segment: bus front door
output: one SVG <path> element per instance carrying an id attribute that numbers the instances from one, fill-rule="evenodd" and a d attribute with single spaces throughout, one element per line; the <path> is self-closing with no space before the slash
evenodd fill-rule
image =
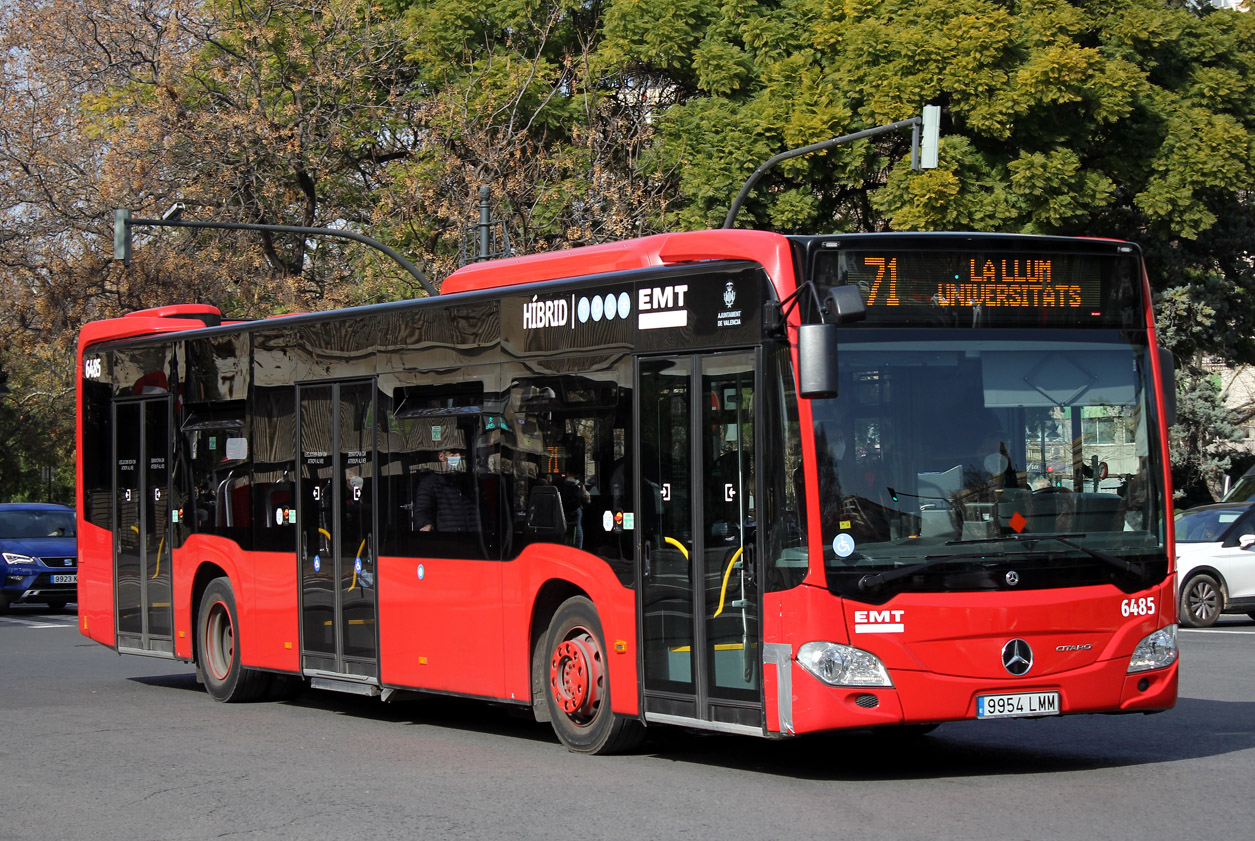
<path id="1" fill-rule="evenodd" d="M 638 364 L 639 494 L 637 567 L 645 716 L 649 721 L 682 723 L 703 722 L 705 727 L 722 730 L 761 733 L 763 724 L 756 523 L 755 352 L 643 358 Z"/>
<path id="2" fill-rule="evenodd" d="M 173 655 L 170 522 L 170 402 L 167 396 L 118 401 L 114 406 L 114 524 L 114 544 L 117 649 Z"/>
<path id="3" fill-rule="evenodd" d="M 306 675 L 336 677 L 366 684 L 378 682 L 376 578 L 376 563 L 373 518 L 375 443 L 373 382 L 302 385 L 299 390 L 300 480 L 298 491 L 302 633 L 302 667 Z"/>

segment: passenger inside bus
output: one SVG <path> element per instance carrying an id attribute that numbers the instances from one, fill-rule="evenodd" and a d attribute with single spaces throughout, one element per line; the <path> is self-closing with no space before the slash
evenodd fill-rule
<path id="1" fill-rule="evenodd" d="M 465 452 L 460 449 L 445 449 L 438 453 L 438 470 L 424 476 L 418 485 L 414 505 L 415 524 L 420 532 L 473 532 L 478 530 L 478 519 L 465 462 Z"/>

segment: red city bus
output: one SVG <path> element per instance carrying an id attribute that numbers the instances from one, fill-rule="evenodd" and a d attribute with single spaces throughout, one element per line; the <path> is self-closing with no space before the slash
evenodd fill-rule
<path id="1" fill-rule="evenodd" d="M 168 306 L 86 325 L 81 334 L 78 442 L 80 631 L 116 651 L 194 662 L 210 696 L 225 702 L 265 698 L 301 685 L 377 696 L 432 692 L 530 707 L 573 751 L 623 751 L 656 723 L 776 738 L 851 727 L 923 732 L 942 722 L 1082 713 L 1157 712 L 1175 705 L 1178 675 L 1166 430 L 1171 418 L 1171 366 L 1156 346 L 1147 277 L 1137 247 L 1122 241 L 980 234 L 882 234 L 803 236 L 727 230 L 673 234 L 468 266 L 448 277 L 438 297 L 246 322 L 226 322 L 208 305 Z"/>

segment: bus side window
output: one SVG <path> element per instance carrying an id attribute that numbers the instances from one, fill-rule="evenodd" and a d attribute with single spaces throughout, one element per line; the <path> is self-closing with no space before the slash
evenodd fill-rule
<path id="1" fill-rule="evenodd" d="M 291 551 L 297 542 L 296 529 L 296 405 L 295 390 L 291 387 L 259 388 L 255 390 L 250 421 L 252 436 L 250 443 L 253 480 L 252 495 L 252 516 L 254 548 L 260 551 Z"/>
<path id="2" fill-rule="evenodd" d="M 611 379 L 573 375 L 516 381 L 511 390 L 506 421 L 511 431 L 502 458 L 508 460 L 514 481 L 511 555 L 515 555 L 527 544 L 558 543 L 596 555 L 608 562 L 621 582 L 631 584 L 632 534 L 624 531 L 622 514 L 630 509 L 629 431 L 631 427 L 631 391 L 618 383 L 630 370 L 626 366 Z"/>
<path id="3" fill-rule="evenodd" d="M 243 405 L 225 411 L 216 408 L 190 412 L 183 430 L 183 444 L 191 493 L 185 515 L 193 532 L 219 535 L 233 540 L 245 549 L 252 549 L 253 494 L 252 459 L 248 439 L 244 434 Z"/>
<path id="4" fill-rule="evenodd" d="M 391 393 L 391 409 L 381 430 L 379 444 L 382 553 L 413 557 L 496 559 L 500 554 L 500 492 L 499 459 L 493 458 L 493 447 L 485 434 L 484 392 L 478 382 L 472 386 L 399 386 Z"/>
<path id="5" fill-rule="evenodd" d="M 801 430 L 791 362 L 787 350 L 779 350 L 770 357 L 769 373 L 764 380 L 769 396 L 764 402 L 764 420 L 769 433 L 764 439 L 780 443 L 764 446 L 766 507 L 762 521 L 766 526 L 766 590 L 773 591 L 799 586 L 805 576 L 808 560 L 806 545 L 805 472 L 802 463 Z"/>

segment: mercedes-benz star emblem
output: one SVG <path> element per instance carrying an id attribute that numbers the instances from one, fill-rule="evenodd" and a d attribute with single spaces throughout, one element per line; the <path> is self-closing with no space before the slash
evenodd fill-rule
<path id="1" fill-rule="evenodd" d="M 1005 578 L 1006 581 L 1009 586 L 1014 586 L 1018 585 L 1020 578 L 1019 573 L 1013 570 L 1007 572 Z"/>
<path id="2" fill-rule="evenodd" d="M 1021 676 L 1027 673 L 1032 666 L 1033 658 L 1033 653 L 1029 644 L 1021 639 L 1014 639 L 1005 644 L 1002 650 L 1002 662 L 1007 671 L 1014 676 Z"/>

